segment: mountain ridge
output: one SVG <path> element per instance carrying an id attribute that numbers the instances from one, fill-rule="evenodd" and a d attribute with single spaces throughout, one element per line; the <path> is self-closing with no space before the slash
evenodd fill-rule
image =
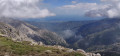
<path id="1" fill-rule="evenodd" d="M 8 25 L 11 26 L 11 29 L 14 29 L 10 31 L 17 31 L 13 33 L 15 33 L 16 34 L 7 34 L 8 36 L 12 35 L 10 36 L 13 37 L 15 40 L 20 41 L 26 41 L 37 42 L 35 43 L 40 42 L 38 41 L 45 43 L 43 44 L 52 45 L 60 45 L 58 44 L 62 45 L 66 45 L 67 44 L 66 41 L 56 34 L 57 33 L 51 32 L 47 30 L 40 29 L 34 26 L 22 21 L 14 19 L 8 18 L 2 18 L 1 20 L 0 18 L 0 22 Z M 8 33 L 12 33 L 12 32 L 5 32 Z M 17 38 L 19 39 L 16 39 Z"/>

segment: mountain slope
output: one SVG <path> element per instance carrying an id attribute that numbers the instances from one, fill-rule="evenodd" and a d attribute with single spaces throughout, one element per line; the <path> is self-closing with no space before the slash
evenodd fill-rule
<path id="1" fill-rule="evenodd" d="M 64 39 L 63 39 L 55 33 L 53 32 L 51 32 L 47 30 L 40 29 L 25 22 L 13 19 L 7 18 L 2 18 L 1 17 L 0 22 L 5 24 L 1 26 L 1 27 L 9 25 L 11 27 L 10 31 L 12 32 L 7 32 L 3 31 L 8 34 L 3 34 L 11 37 L 13 37 L 14 40 L 21 41 L 30 41 L 34 43 L 36 43 L 43 42 L 44 44 L 51 45 L 65 45 L 63 46 L 67 45 Z M 1 30 L 5 29 L 7 28 L 1 28 Z M 6 24 L 8 25 L 5 25 Z"/>
<path id="2" fill-rule="evenodd" d="M 76 48 L 82 48 L 89 51 L 107 51 L 120 52 L 120 44 L 119 46 L 120 42 L 120 36 L 119 38 L 120 34 L 120 19 L 106 19 L 98 21 L 88 24 L 86 24 L 82 26 L 76 30 L 77 32 L 76 31 L 76 36 L 82 35 L 81 36 L 83 37 L 81 38 L 80 38 L 76 40 L 75 40 L 73 44 L 74 44 Z M 72 39 L 77 39 L 74 37 L 75 36 L 71 37 L 71 39 L 69 37 L 68 41 L 69 41 Z"/>

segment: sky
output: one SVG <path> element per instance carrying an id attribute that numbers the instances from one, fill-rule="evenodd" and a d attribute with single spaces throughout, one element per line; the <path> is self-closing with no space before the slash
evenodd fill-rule
<path id="1" fill-rule="evenodd" d="M 44 19 L 55 20 L 85 20 L 98 19 L 106 17 L 109 18 L 113 18 L 120 17 L 119 15 L 120 13 L 120 0 L 0 0 L 0 17 L 9 17 L 21 19 L 42 19 L 46 20 Z"/>
<path id="2" fill-rule="evenodd" d="M 99 18 L 92 18 L 92 19 L 88 17 L 84 16 L 84 12 L 82 12 L 78 9 L 76 9 L 76 11 L 68 9 L 65 9 L 59 8 L 67 5 L 74 5 L 80 3 L 100 3 L 100 0 L 45 0 L 42 2 L 48 5 L 47 9 L 48 8 L 50 8 L 48 9 L 56 14 L 56 16 L 52 17 L 46 17 L 46 18 L 41 20 L 45 20 L 45 19 L 48 20 L 52 21 L 53 20 L 60 20 L 58 21 L 62 20 L 66 20 L 64 21 L 70 20 L 71 21 L 84 20 L 93 20 L 91 19 L 95 20 Z M 82 8 L 81 10 L 83 10 Z"/>
<path id="3" fill-rule="evenodd" d="M 48 9 L 50 10 L 58 15 L 64 15 L 62 14 L 67 15 L 71 15 L 69 16 L 73 15 L 73 16 L 77 14 L 78 17 L 78 13 L 81 14 L 79 13 L 84 14 L 82 13 L 81 13 L 79 9 L 76 11 L 69 13 L 67 13 L 71 11 L 69 11 L 70 9 L 61 8 L 68 5 L 75 5 L 81 3 L 100 3 L 100 0 L 43 0 L 43 4 L 44 3 L 49 6 L 46 8 L 50 8 Z M 64 12 L 65 13 L 62 12 L 63 10 Z M 82 16 L 84 15 L 79 15 Z M 81 10 L 83 10 L 82 8 Z M 76 9 L 76 8 L 75 7 L 75 9 Z M 72 11 L 73 11 L 73 10 L 72 9 Z"/>
<path id="4" fill-rule="evenodd" d="M 75 2 L 80 3 L 80 2 L 85 3 L 85 2 L 92 3 L 94 2 L 99 3 L 101 1 L 97 0 L 44 0 L 44 3 L 47 3 L 52 5 L 53 6 L 60 6 L 72 4 L 72 1 L 76 1 Z M 73 2 L 73 3 L 74 3 L 74 2 Z"/>

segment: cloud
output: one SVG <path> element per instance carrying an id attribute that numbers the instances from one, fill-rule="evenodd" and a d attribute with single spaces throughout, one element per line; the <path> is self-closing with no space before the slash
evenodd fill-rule
<path id="1" fill-rule="evenodd" d="M 95 3 L 75 3 L 77 4 L 69 5 L 65 5 L 60 7 L 59 6 L 57 10 L 61 11 L 59 13 L 61 12 L 67 15 L 71 15 L 69 14 L 74 15 L 82 15 L 80 14 L 84 13 L 90 9 L 95 9 L 96 6 L 97 8 L 97 4 Z"/>
<path id="2" fill-rule="evenodd" d="M 120 0 L 100 0 L 103 2 L 112 2 L 110 1 L 115 2 L 116 2 L 120 1 Z"/>
<path id="3" fill-rule="evenodd" d="M 72 1 L 73 4 L 77 3 L 77 1 Z"/>
<path id="4" fill-rule="evenodd" d="M 65 9 L 86 9 L 96 7 L 98 5 L 95 3 L 78 3 L 74 5 L 65 5 L 61 7 L 58 8 Z"/>
<path id="5" fill-rule="evenodd" d="M 120 17 L 120 0 L 99 0 L 102 2 L 96 3 L 78 3 L 74 4 L 70 5 L 65 5 L 61 7 L 59 7 L 59 8 L 58 11 L 59 9 L 62 13 L 66 14 L 77 15 L 83 16 L 83 15 L 91 17 L 105 17 L 112 18 L 116 18 Z M 74 3 L 74 1 L 72 2 Z"/>
<path id="6" fill-rule="evenodd" d="M 0 0 L 0 16 L 3 17 L 3 16 L 6 17 L 22 18 L 41 18 L 49 16 L 55 16 L 55 14 L 50 12 L 48 9 L 44 9 L 40 7 L 41 6 L 37 4 L 40 4 L 42 0 Z"/>
<path id="7" fill-rule="evenodd" d="M 76 33 L 71 30 L 65 30 L 62 32 L 62 35 L 64 38 L 68 38 L 74 36 L 75 34 Z"/>
<path id="8" fill-rule="evenodd" d="M 91 9 L 86 12 L 85 15 L 91 17 L 108 17 L 108 12 L 107 11 L 112 8 L 109 8 L 112 6 L 106 5 L 99 5 L 101 6 L 97 6 L 95 9 Z"/>
<path id="9" fill-rule="evenodd" d="M 101 6 L 97 6 L 99 7 L 93 10 L 89 10 L 86 14 L 86 16 L 95 17 L 106 17 L 113 18 L 120 17 L 120 0 L 101 0 L 101 1 L 103 5 Z M 103 6 L 104 8 L 102 8 Z M 106 7 L 104 7 L 104 6 L 105 6 Z"/>

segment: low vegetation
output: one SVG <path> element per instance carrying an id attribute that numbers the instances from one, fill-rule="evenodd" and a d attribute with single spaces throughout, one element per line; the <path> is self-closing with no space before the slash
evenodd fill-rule
<path id="1" fill-rule="evenodd" d="M 30 45 L 30 42 L 25 41 L 21 42 L 17 42 L 13 41 L 12 40 L 5 37 L 0 37 L 0 56 L 6 55 L 15 56 L 19 56 L 23 55 L 28 56 L 28 55 L 37 56 L 85 56 L 83 54 L 75 52 L 70 52 L 72 53 L 66 52 L 66 49 L 62 50 L 57 49 L 52 47 L 48 47 L 35 45 Z"/>

